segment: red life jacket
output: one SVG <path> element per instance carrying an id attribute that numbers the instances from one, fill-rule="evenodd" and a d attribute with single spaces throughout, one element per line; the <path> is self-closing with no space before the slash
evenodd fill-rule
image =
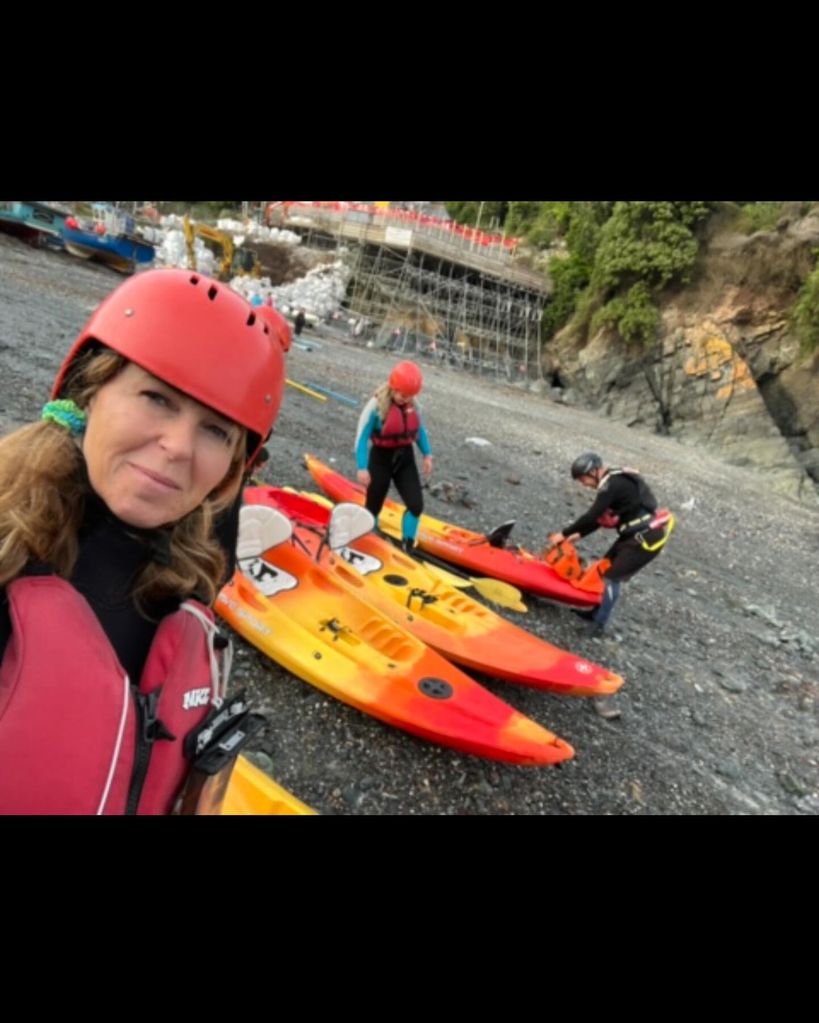
<path id="1" fill-rule="evenodd" d="M 67 581 L 51 576 L 23 576 L 6 587 L 12 631 L 0 668 L 0 814 L 169 814 L 191 767 L 183 752 L 184 737 L 202 723 L 212 705 L 224 697 L 224 686 L 214 650 L 215 626 L 212 611 L 190 599 L 159 623 L 138 686 L 132 686 L 99 622 L 85 599 Z"/>
<path id="2" fill-rule="evenodd" d="M 414 405 L 410 404 L 400 406 L 393 402 L 390 406 L 386 419 L 379 430 L 374 430 L 371 436 L 372 443 L 379 447 L 394 447 L 410 445 L 414 443 L 417 438 L 421 423 Z"/>
<path id="3" fill-rule="evenodd" d="M 603 528 L 615 528 L 619 523 L 619 515 L 608 509 L 597 519 L 597 525 Z"/>

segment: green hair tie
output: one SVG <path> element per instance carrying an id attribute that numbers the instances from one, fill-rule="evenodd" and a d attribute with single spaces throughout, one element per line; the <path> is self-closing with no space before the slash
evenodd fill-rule
<path id="1" fill-rule="evenodd" d="M 67 429 L 73 434 L 81 434 L 85 429 L 87 417 L 85 412 L 72 400 L 59 399 L 50 401 L 44 405 L 40 419 L 52 421 Z"/>

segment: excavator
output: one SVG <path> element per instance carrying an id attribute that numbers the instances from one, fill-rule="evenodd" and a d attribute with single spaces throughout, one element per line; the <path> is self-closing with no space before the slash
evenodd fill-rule
<path id="1" fill-rule="evenodd" d="M 197 269 L 194 243 L 197 236 L 214 243 L 217 247 L 217 254 L 222 256 L 217 272 L 218 277 L 223 280 L 227 280 L 232 276 L 250 274 L 257 277 L 260 275 L 260 267 L 255 253 L 245 248 L 235 249 L 232 237 L 227 233 L 199 222 L 192 222 L 186 213 L 183 220 L 183 229 L 186 241 L 189 264 L 191 269 Z"/>

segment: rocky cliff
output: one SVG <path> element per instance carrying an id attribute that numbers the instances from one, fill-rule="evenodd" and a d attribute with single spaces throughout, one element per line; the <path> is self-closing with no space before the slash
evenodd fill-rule
<path id="1" fill-rule="evenodd" d="M 709 226 L 695 277 L 687 287 L 670 290 L 660 296 L 662 319 L 657 344 L 651 352 L 636 351 L 602 330 L 580 346 L 567 329 L 550 346 L 552 371 L 557 364 L 564 389 L 559 399 L 593 406 L 613 418 L 666 433 L 687 444 L 702 445 L 734 464 L 763 468 L 771 488 L 815 504 L 819 499 L 819 353 L 802 354 L 789 326 L 789 315 L 801 284 L 814 267 L 819 239 L 819 212 L 806 216 L 784 215 L 774 231 L 743 236 L 732 231 L 724 218 L 716 217 Z"/>

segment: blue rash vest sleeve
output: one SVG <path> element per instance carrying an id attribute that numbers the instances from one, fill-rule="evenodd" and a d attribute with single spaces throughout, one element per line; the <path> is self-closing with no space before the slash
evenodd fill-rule
<path id="1" fill-rule="evenodd" d="M 421 422 L 416 442 L 421 452 L 424 456 L 428 456 L 432 454 L 431 447 L 426 429 L 422 421 Z"/>

